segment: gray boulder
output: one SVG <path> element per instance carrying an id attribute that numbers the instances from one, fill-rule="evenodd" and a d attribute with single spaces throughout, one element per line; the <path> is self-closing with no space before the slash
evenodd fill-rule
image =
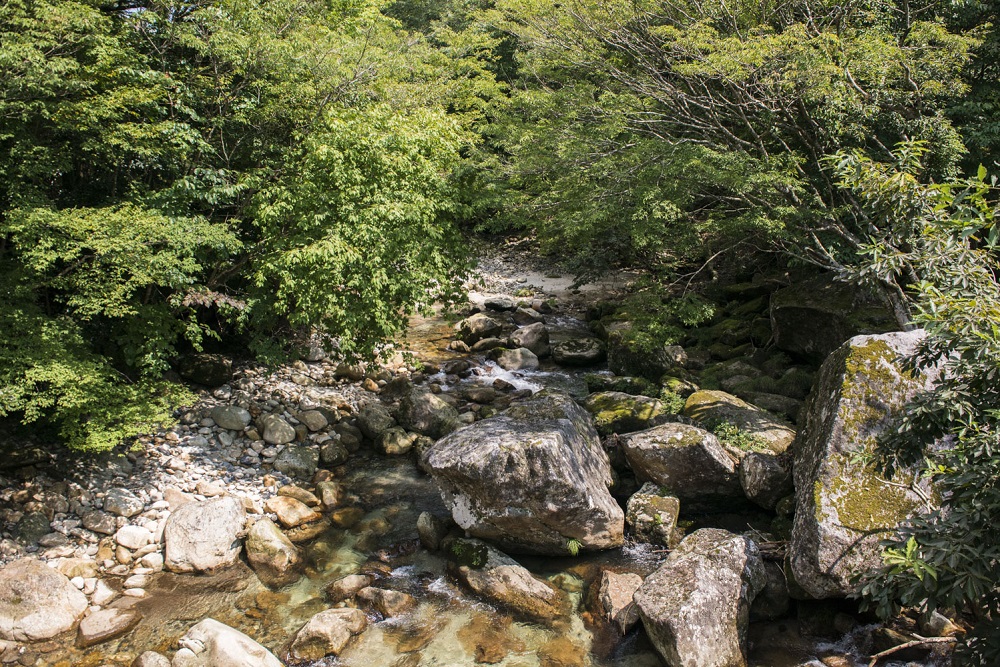
<path id="1" fill-rule="evenodd" d="M 789 495 L 794 491 L 791 473 L 777 456 L 769 453 L 752 452 L 743 457 L 740 463 L 739 472 L 740 482 L 745 494 L 748 499 L 766 509 L 773 510 L 780 499 Z"/>
<path id="2" fill-rule="evenodd" d="M 106 511 L 119 516 L 127 517 L 131 517 L 141 512 L 144 508 L 144 504 L 142 500 L 132 492 L 123 488 L 112 488 L 106 492 L 103 503 Z"/>
<path id="3" fill-rule="evenodd" d="M 747 630 L 751 603 L 765 585 L 764 566 L 756 546 L 750 539 L 718 529 L 701 529 L 688 536 L 667 558 L 659 570 L 647 577 L 634 596 L 643 623 L 651 642 L 670 667 L 745 667 Z"/>
<path id="4" fill-rule="evenodd" d="M 552 359 L 558 364 L 564 366 L 588 366 L 598 364 L 606 359 L 606 349 L 604 343 L 596 338 L 584 337 L 560 342 L 552 346 Z"/>
<path id="5" fill-rule="evenodd" d="M 498 337 L 502 330 L 502 326 L 500 322 L 484 314 L 479 313 L 471 316 L 461 321 L 458 325 L 458 338 L 468 345 L 472 345 L 482 339 L 489 338 Z"/>
<path id="6" fill-rule="evenodd" d="M 345 648 L 352 637 L 362 632 L 367 626 L 367 618 L 362 610 L 350 608 L 329 609 L 313 616 L 297 633 L 293 641 L 289 652 L 292 659 L 299 661 L 316 661 L 328 655 L 337 655 Z"/>
<path id="7" fill-rule="evenodd" d="M 172 513 L 166 521 L 163 538 L 165 545 L 165 567 L 173 572 L 186 573 L 212 572 L 235 564 L 239 557 L 242 545 L 241 541 L 246 520 L 246 512 L 240 500 L 230 496 L 224 496 L 202 502 L 185 504 Z"/>
<path id="8" fill-rule="evenodd" d="M 662 493 L 656 484 L 647 482 L 634 494 L 629 499 L 626 506 L 626 522 L 640 540 L 673 548 L 680 540 L 682 533 L 677 527 L 680 505 L 680 501 L 675 497 Z"/>
<path id="9" fill-rule="evenodd" d="M 926 508 L 919 495 L 907 487 L 916 484 L 926 495 L 932 491 L 916 470 L 899 470 L 891 481 L 884 479 L 858 459 L 871 450 L 880 434 L 890 427 L 902 407 L 914 394 L 931 386 L 937 376 L 930 372 L 916 379 L 901 367 L 898 359 L 913 352 L 925 335 L 922 331 L 853 337 L 825 361 L 807 405 L 801 437 L 796 446 L 794 467 L 796 506 L 789 550 L 791 569 L 797 584 L 816 598 L 844 596 L 857 591 L 851 577 L 882 565 L 880 541 L 892 535 L 900 523 Z"/>
<path id="10" fill-rule="evenodd" d="M 25 641 L 30 642 L 47 640 L 71 629 L 83 615 L 88 606 L 87 598 L 64 575 L 33 558 L 23 558 L 0 568 L 0 638 L 9 641 Z"/>
<path id="11" fill-rule="evenodd" d="M 549 355 L 551 351 L 549 331 L 542 322 L 537 322 L 520 328 L 516 330 L 511 334 L 510 339 L 516 347 L 527 348 L 539 358 L 543 358 Z"/>
<path id="12" fill-rule="evenodd" d="M 262 438 L 266 442 L 273 445 L 281 445 L 289 443 L 295 440 L 296 436 L 294 428 L 286 421 L 282 418 L 276 415 L 266 415 L 259 420 L 263 430 Z"/>
<path id="13" fill-rule="evenodd" d="M 714 435 L 700 428 L 680 423 L 669 423 L 654 428 L 622 436 L 619 441 L 629 464 L 639 480 L 653 482 L 665 491 L 678 497 L 685 505 L 699 507 L 730 503 L 734 499 L 743 497 L 734 457 L 722 446 Z"/>
<path id="14" fill-rule="evenodd" d="M 626 433 L 650 428 L 667 422 L 672 416 L 661 401 L 651 397 L 614 391 L 592 393 L 580 403 L 594 417 L 596 426 L 600 434 Z"/>
<path id="15" fill-rule="evenodd" d="M 396 425 L 396 421 L 392 416 L 387 408 L 379 402 L 373 401 L 369 401 L 362 405 L 358 412 L 357 419 L 359 427 L 364 436 L 372 440 L 377 440 L 381 434 L 390 428 Z"/>
<path id="16" fill-rule="evenodd" d="M 562 555 L 579 549 L 590 550 L 612 548 L 623 544 L 624 515 L 608 490 L 612 482 L 610 462 L 600 443 L 590 416 L 567 395 L 546 390 L 494 417 L 477 422 L 438 441 L 425 453 L 424 460 L 457 524 L 470 535 L 493 541 L 512 551 Z"/>
<path id="17" fill-rule="evenodd" d="M 273 464 L 274 469 L 287 475 L 302 480 L 308 480 L 315 474 L 319 463 L 319 450 L 312 447 L 288 445 L 277 456 Z"/>
<path id="18" fill-rule="evenodd" d="M 243 431 L 251 422 L 251 415 L 246 409 L 232 405 L 220 405 L 211 410 L 210 415 L 219 427 L 230 430 Z"/>
<path id="19" fill-rule="evenodd" d="M 400 425 L 408 430 L 437 439 L 456 429 L 458 425 L 458 413 L 456 409 L 436 394 L 426 390 L 414 388 L 405 394 L 400 402 L 398 413 Z"/>
<path id="20" fill-rule="evenodd" d="M 762 439 L 774 453 L 779 454 L 787 450 L 795 439 L 796 431 L 791 425 L 775 416 L 732 395 L 722 391 L 702 390 L 690 395 L 685 403 L 683 414 L 693 419 L 706 428 L 712 430 L 721 424 L 728 423 L 747 433 Z"/>
<path id="21" fill-rule="evenodd" d="M 280 587 L 298 580 L 303 560 L 299 551 L 272 521 L 266 518 L 261 518 L 256 521 L 248 533 L 245 546 L 248 561 L 263 583 L 272 587 Z"/>
<path id="22" fill-rule="evenodd" d="M 539 362 L 538 357 L 530 350 L 524 347 L 515 349 L 501 349 L 499 348 L 492 350 L 488 356 L 495 361 L 502 368 L 509 371 L 524 370 L 536 370 L 539 366 Z"/>
<path id="23" fill-rule="evenodd" d="M 239 631 L 208 617 L 192 627 L 188 631 L 178 642 L 180 646 L 171 663 L 171 667 L 283 667 L 281 661 L 269 651 L 251 638 Z"/>

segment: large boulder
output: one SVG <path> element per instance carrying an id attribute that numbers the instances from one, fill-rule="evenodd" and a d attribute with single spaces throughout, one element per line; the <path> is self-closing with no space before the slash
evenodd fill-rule
<path id="1" fill-rule="evenodd" d="M 633 331 L 633 325 L 629 323 L 622 323 L 608 331 L 607 354 L 609 370 L 616 375 L 639 376 L 656 382 L 664 375 L 676 371 L 686 363 L 687 357 L 682 347 L 672 345 L 650 350 Z"/>
<path id="2" fill-rule="evenodd" d="M 548 356 L 551 352 L 549 331 L 541 321 L 519 328 L 511 334 L 510 339 L 516 347 L 527 348 L 538 357 L 541 358 Z"/>
<path id="3" fill-rule="evenodd" d="M 539 367 L 539 361 L 537 356 L 530 350 L 523 347 L 513 349 L 506 349 L 498 348 L 491 350 L 488 356 L 492 360 L 496 361 L 497 365 L 506 370 L 512 371 L 525 370 L 537 370 Z"/>
<path id="4" fill-rule="evenodd" d="M 794 466 L 796 505 L 794 524 L 789 548 L 791 568 L 797 583 L 809 594 L 818 598 L 847 595 L 857 591 L 851 577 L 882 565 L 880 541 L 892 535 L 900 523 L 926 507 L 918 494 L 909 488 L 912 483 L 923 487 L 922 493 L 931 493 L 915 470 L 899 470 L 891 481 L 884 479 L 863 463 L 864 456 L 871 452 L 879 436 L 891 426 L 902 407 L 914 394 L 931 386 L 936 376 L 929 372 L 916 379 L 898 360 L 912 353 L 925 335 L 920 331 L 854 337 L 840 348 L 823 363 L 813 392 L 807 404 L 802 434 L 796 446 Z"/>
<path id="5" fill-rule="evenodd" d="M 280 587 L 296 581 L 299 577 L 303 561 L 299 551 L 272 521 L 266 518 L 261 518 L 256 521 L 248 533 L 245 546 L 248 560 L 262 582 L 269 586 Z"/>
<path id="6" fill-rule="evenodd" d="M 709 430 L 715 430 L 720 424 L 728 423 L 742 431 L 758 438 L 775 453 L 782 453 L 790 447 L 796 436 L 796 431 L 791 425 L 775 416 L 732 395 L 722 391 L 702 390 L 689 395 L 682 412 Z"/>
<path id="7" fill-rule="evenodd" d="M 609 460 L 601 445 L 590 416 L 566 394 L 546 390 L 494 417 L 481 420 L 438 441 L 425 453 L 424 460 L 457 524 L 470 535 L 494 541 L 511 551 L 563 555 L 577 549 L 590 550 L 612 548 L 623 544 L 624 514 L 609 492 L 612 476 Z"/>
<path id="8" fill-rule="evenodd" d="M 508 609 L 520 618 L 537 622 L 551 622 L 568 611 L 565 595 L 553 585 L 536 577 L 513 559 L 486 544 L 476 540 L 460 539 L 449 544 L 449 572 L 462 583 L 478 595 L 490 602 L 498 604 Z"/>
<path id="9" fill-rule="evenodd" d="M 291 658 L 297 661 L 316 661 L 328 655 L 337 655 L 345 648 L 352 637 L 367 628 L 367 618 L 362 610 L 351 608 L 335 608 L 321 612 L 312 617 L 296 634 L 289 651 Z"/>
<path id="10" fill-rule="evenodd" d="M 651 397 L 614 391 L 605 391 L 592 394 L 581 402 L 582 406 L 594 416 L 596 426 L 600 434 L 625 433 L 646 429 L 666 422 L 671 416 L 662 402 Z"/>
<path id="11" fill-rule="evenodd" d="M 687 537 L 667 558 L 659 569 L 645 580 L 634 596 L 644 626 L 651 641 L 670 667 L 746 667 L 746 637 L 751 603 L 765 585 L 766 577 L 757 546 L 750 539 L 719 529 L 701 529 Z"/>
<path id="12" fill-rule="evenodd" d="M 791 472 L 781 458 L 770 453 L 758 452 L 753 452 L 746 455 L 740 462 L 739 475 L 742 487 L 747 498 L 758 505 L 769 510 L 773 510 L 780 499 L 789 496 L 794 490 Z"/>
<path id="13" fill-rule="evenodd" d="M 559 342 L 552 346 L 551 352 L 553 361 L 562 366 L 588 366 L 598 364 L 606 359 L 606 348 L 603 342 L 596 338 L 590 337 L 582 337 Z"/>
<path id="14" fill-rule="evenodd" d="M 498 321 L 487 315 L 481 313 L 477 313 L 463 320 L 457 325 L 459 339 L 469 345 L 473 344 L 484 338 L 489 338 L 498 337 L 502 330 L 502 324 Z"/>
<path id="15" fill-rule="evenodd" d="M 822 275 L 776 292 L 770 297 L 771 330 L 777 348 L 819 363 L 852 336 L 893 331 L 898 325 L 890 307 L 883 299 L 862 288 L 835 280 L 832 276 Z"/>
<path id="16" fill-rule="evenodd" d="M 244 430 L 250 424 L 252 419 L 251 415 L 246 409 L 233 405 L 220 405 L 212 409 L 210 413 L 211 417 L 219 427 L 226 429 L 240 431 Z"/>
<path id="17" fill-rule="evenodd" d="M 358 427 L 364 436 L 374 441 L 378 439 L 386 430 L 396 425 L 396 421 L 385 406 L 379 402 L 373 401 L 368 401 L 361 406 L 357 414 Z"/>
<path id="18" fill-rule="evenodd" d="M 208 617 L 192 627 L 188 631 L 178 642 L 180 646 L 171 663 L 171 667 L 283 667 L 282 663 L 271 652 L 243 633 Z"/>
<path id="19" fill-rule="evenodd" d="M 0 570 L 0 639 L 11 641 L 40 641 L 49 639 L 73 628 L 77 621 L 82 617 L 88 606 L 87 597 L 70 582 L 66 576 L 33 558 L 23 558 L 7 565 Z"/>
<path id="20" fill-rule="evenodd" d="M 654 428 L 622 436 L 619 441 L 629 464 L 639 480 L 652 482 L 661 487 L 663 492 L 676 496 L 688 507 L 695 507 L 721 504 L 726 505 L 743 497 L 734 457 L 723 447 L 714 435 L 698 427 L 680 423 L 669 423 Z"/>
<path id="21" fill-rule="evenodd" d="M 459 426 L 457 410 L 439 396 L 423 389 L 413 388 L 403 396 L 400 402 L 398 412 L 399 422 L 401 426 L 408 430 L 437 439 L 455 430 Z"/>
<path id="22" fill-rule="evenodd" d="M 168 517 L 164 528 L 165 558 L 165 567 L 174 572 L 189 573 L 212 572 L 235 564 L 239 557 L 242 545 L 241 541 L 246 521 L 246 511 L 238 499 L 229 495 L 198 503 L 188 503 L 180 507 Z"/>

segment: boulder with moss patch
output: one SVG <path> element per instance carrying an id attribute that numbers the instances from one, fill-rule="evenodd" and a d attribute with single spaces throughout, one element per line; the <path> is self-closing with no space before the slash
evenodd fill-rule
<path id="1" fill-rule="evenodd" d="M 723 391 L 701 390 L 690 395 L 685 404 L 683 413 L 709 430 L 714 430 L 720 425 L 728 423 L 747 434 L 761 439 L 771 451 L 779 454 L 787 450 L 795 439 L 796 431 L 791 425 L 760 408 Z"/>
<path id="2" fill-rule="evenodd" d="M 490 540 L 511 551 L 550 554 L 567 554 L 573 541 L 585 550 L 611 549 L 623 543 L 624 514 L 608 490 L 613 481 L 609 459 L 601 445 L 590 415 L 565 394 L 546 390 L 492 418 L 484 419 L 439 440 L 425 454 L 422 460 L 436 481 L 456 523 L 470 535 Z"/>
<path id="3" fill-rule="evenodd" d="M 613 433 L 626 433 L 646 429 L 666 422 L 671 416 L 662 402 L 653 398 L 614 391 L 593 393 L 581 402 L 583 407 L 594 416 L 596 426 L 600 434 L 606 435 Z"/>
<path id="4" fill-rule="evenodd" d="M 806 406 L 802 435 L 796 447 L 794 469 L 796 500 L 795 518 L 789 550 L 791 569 L 799 586 L 816 598 L 844 596 L 857 591 L 851 577 L 882 565 L 880 541 L 893 533 L 900 523 L 925 508 L 921 496 L 934 493 L 914 470 L 899 470 L 892 480 L 885 480 L 863 462 L 872 451 L 878 437 L 890 427 L 904 404 L 918 392 L 931 386 L 935 378 L 933 373 L 916 378 L 902 367 L 900 359 L 912 353 L 925 335 L 922 331 L 854 337 L 823 362 L 815 389 Z"/>

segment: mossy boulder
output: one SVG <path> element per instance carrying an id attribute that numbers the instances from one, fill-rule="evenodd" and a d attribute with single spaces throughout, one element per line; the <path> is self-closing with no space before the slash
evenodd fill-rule
<path id="1" fill-rule="evenodd" d="M 547 389 L 491 418 L 481 420 L 439 440 L 424 454 L 423 463 L 435 480 L 457 524 L 471 536 L 492 541 L 513 552 L 567 555 L 571 542 L 584 551 L 619 547 L 623 542 L 624 514 L 608 490 L 613 481 L 609 458 L 601 446 L 591 415 L 565 394 Z"/>
<path id="2" fill-rule="evenodd" d="M 659 393 L 659 389 L 656 384 L 644 378 L 628 376 L 620 376 L 604 373 L 588 373 L 584 379 L 590 392 L 623 392 L 629 394 L 656 397 Z"/>
<path id="3" fill-rule="evenodd" d="M 789 449 L 796 436 L 796 431 L 791 425 L 762 409 L 746 402 L 731 394 L 722 391 L 702 390 L 690 395 L 685 403 L 683 414 L 693 419 L 707 429 L 713 430 L 722 424 L 727 423 L 748 434 L 761 439 L 775 453 L 781 453 Z"/>
<path id="4" fill-rule="evenodd" d="M 821 367 L 815 389 L 806 404 L 802 434 L 796 448 L 794 466 L 796 494 L 795 518 L 789 550 L 791 569 L 799 586 L 816 598 L 845 596 L 857 592 L 853 577 L 882 565 L 880 541 L 892 535 L 900 523 L 926 507 L 921 497 L 934 494 L 915 470 L 901 470 L 889 481 L 864 464 L 881 434 L 891 427 L 905 403 L 918 392 L 930 387 L 936 377 L 932 372 L 916 378 L 901 366 L 900 359 L 912 353 L 925 335 L 920 331 L 854 337 L 831 355 Z"/>
<path id="5" fill-rule="evenodd" d="M 553 361 L 559 365 L 575 367 L 595 365 L 602 362 L 606 359 L 606 346 L 600 339 L 589 337 L 581 337 L 560 342 L 553 345 L 551 351 Z"/>
<path id="6" fill-rule="evenodd" d="M 678 345 L 664 345 L 651 349 L 644 337 L 636 336 L 635 325 L 623 322 L 622 325 L 611 329 L 607 333 L 609 370 L 618 375 L 635 375 L 655 381 L 661 376 L 678 368 L 682 368 L 687 358 L 685 351 Z"/>
<path id="7" fill-rule="evenodd" d="M 678 544 L 683 536 L 683 531 L 676 526 L 680 509 L 680 499 L 663 492 L 659 486 L 648 481 L 634 494 L 629 498 L 626 508 L 626 522 L 639 540 L 673 548 Z"/>
<path id="8" fill-rule="evenodd" d="M 425 389 L 414 388 L 405 394 L 401 400 L 397 411 L 399 423 L 407 430 L 436 439 L 441 437 L 453 431 L 459 426 L 457 410 L 451 405 L 439 396 Z M 392 425 L 383 427 L 380 422 L 379 428 L 383 433 Z"/>
<path id="9" fill-rule="evenodd" d="M 868 290 L 844 282 L 836 281 L 832 275 L 821 275 L 776 292 L 771 296 L 770 309 L 771 327 L 775 344 L 780 349 L 817 363 L 821 362 L 831 353 L 852 336 L 893 331 L 898 325 L 891 309 L 884 299 Z"/>
<path id="10" fill-rule="evenodd" d="M 664 423 L 672 417 L 661 401 L 647 396 L 640 396 L 614 391 L 593 393 L 581 402 L 582 406 L 593 415 L 598 432 L 604 435 L 615 433 L 625 433 L 642 430 Z"/>

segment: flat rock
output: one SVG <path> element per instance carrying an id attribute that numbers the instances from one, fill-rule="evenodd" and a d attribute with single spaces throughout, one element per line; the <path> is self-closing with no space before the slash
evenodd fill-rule
<path id="1" fill-rule="evenodd" d="M 290 655 L 294 660 L 315 661 L 329 655 L 338 655 L 345 648 L 352 637 L 362 632 L 367 626 L 367 619 L 361 610 L 348 608 L 328 609 L 314 616 L 297 632 L 290 649 Z"/>
<path id="2" fill-rule="evenodd" d="M 296 498 L 285 496 L 274 496 L 265 501 L 264 510 L 276 514 L 278 519 L 285 528 L 291 528 L 319 520 L 323 516 Z"/>
<path id="3" fill-rule="evenodd" d="M 707 429 L 713 430 L 723 423 L 728 423 L 744 432 L 761 438 L 774 453 L 779 454 L 789 449 L 795 439 L 796 431 L 791 425 L 775 416 L 732 395 L 722 391 L 700 390 L 690 395 L 685 404 L 683 413 Z"/>
<path id="4" fill-rule="evenodd" d="M 219 427 L 230 430 L 239 431 L 243 431 L 246 427 L 250 425 L 252 419 L 251 415 L 246 409 L 232 405 L 221 405 L 214 408 L 210 411 L 210 415 Z"/>
<path id="5" fill-rule="evenodd" d="M 144 508 L 144 502 L 132 492 L 126 489 L 120 488 L 112 488 L 106 492 L 103 503 L 105 511 L 128 518 L 140 513 Z"/>
<path id="6" fill-rule="evenodd" d="M 580 404 L 593 415 L 597 429 L 603 435 L 614 433 L 620 434 L 647 429 L 665 423 L 673 417 L 661 401 L 651 397 L 614 391 L 592 393 Z"/>
<path id="7" fill-rule="evenodd" d="M 243 633 L 208 617 L 194 626 L 177 642 L 180 646 L 171 663 L 171 667 L 283 667 L 282 663 L 271 652 Z"/>
<path id="8" fill-rule="evenodd" d="M 303 561 L 300 552 L 272 521 L 265 517 L 257 520 L 248 532 L 245 545 L 248 562 L 263 582 L 270 587 L 280 587 L 298 580 Z"/>
<path id="9" fill-rule="evenodd" d="M 141 614 L 133 609 L 103 609 L 92 613 L 80 622 L 76 642 L 78 647 L 85 648 L 99 644 L 121 636 L 131 631 L 141 621 Z"/>
<path id="10" fill-rule="evenodd" d="M 585 337 L 561 342 L 552 346 L 551 351 L 553 361 L 562 366 L 590 366 L 602 362 L 606 357 L 606 349 L 604 343 L 597 338 Z"/>

